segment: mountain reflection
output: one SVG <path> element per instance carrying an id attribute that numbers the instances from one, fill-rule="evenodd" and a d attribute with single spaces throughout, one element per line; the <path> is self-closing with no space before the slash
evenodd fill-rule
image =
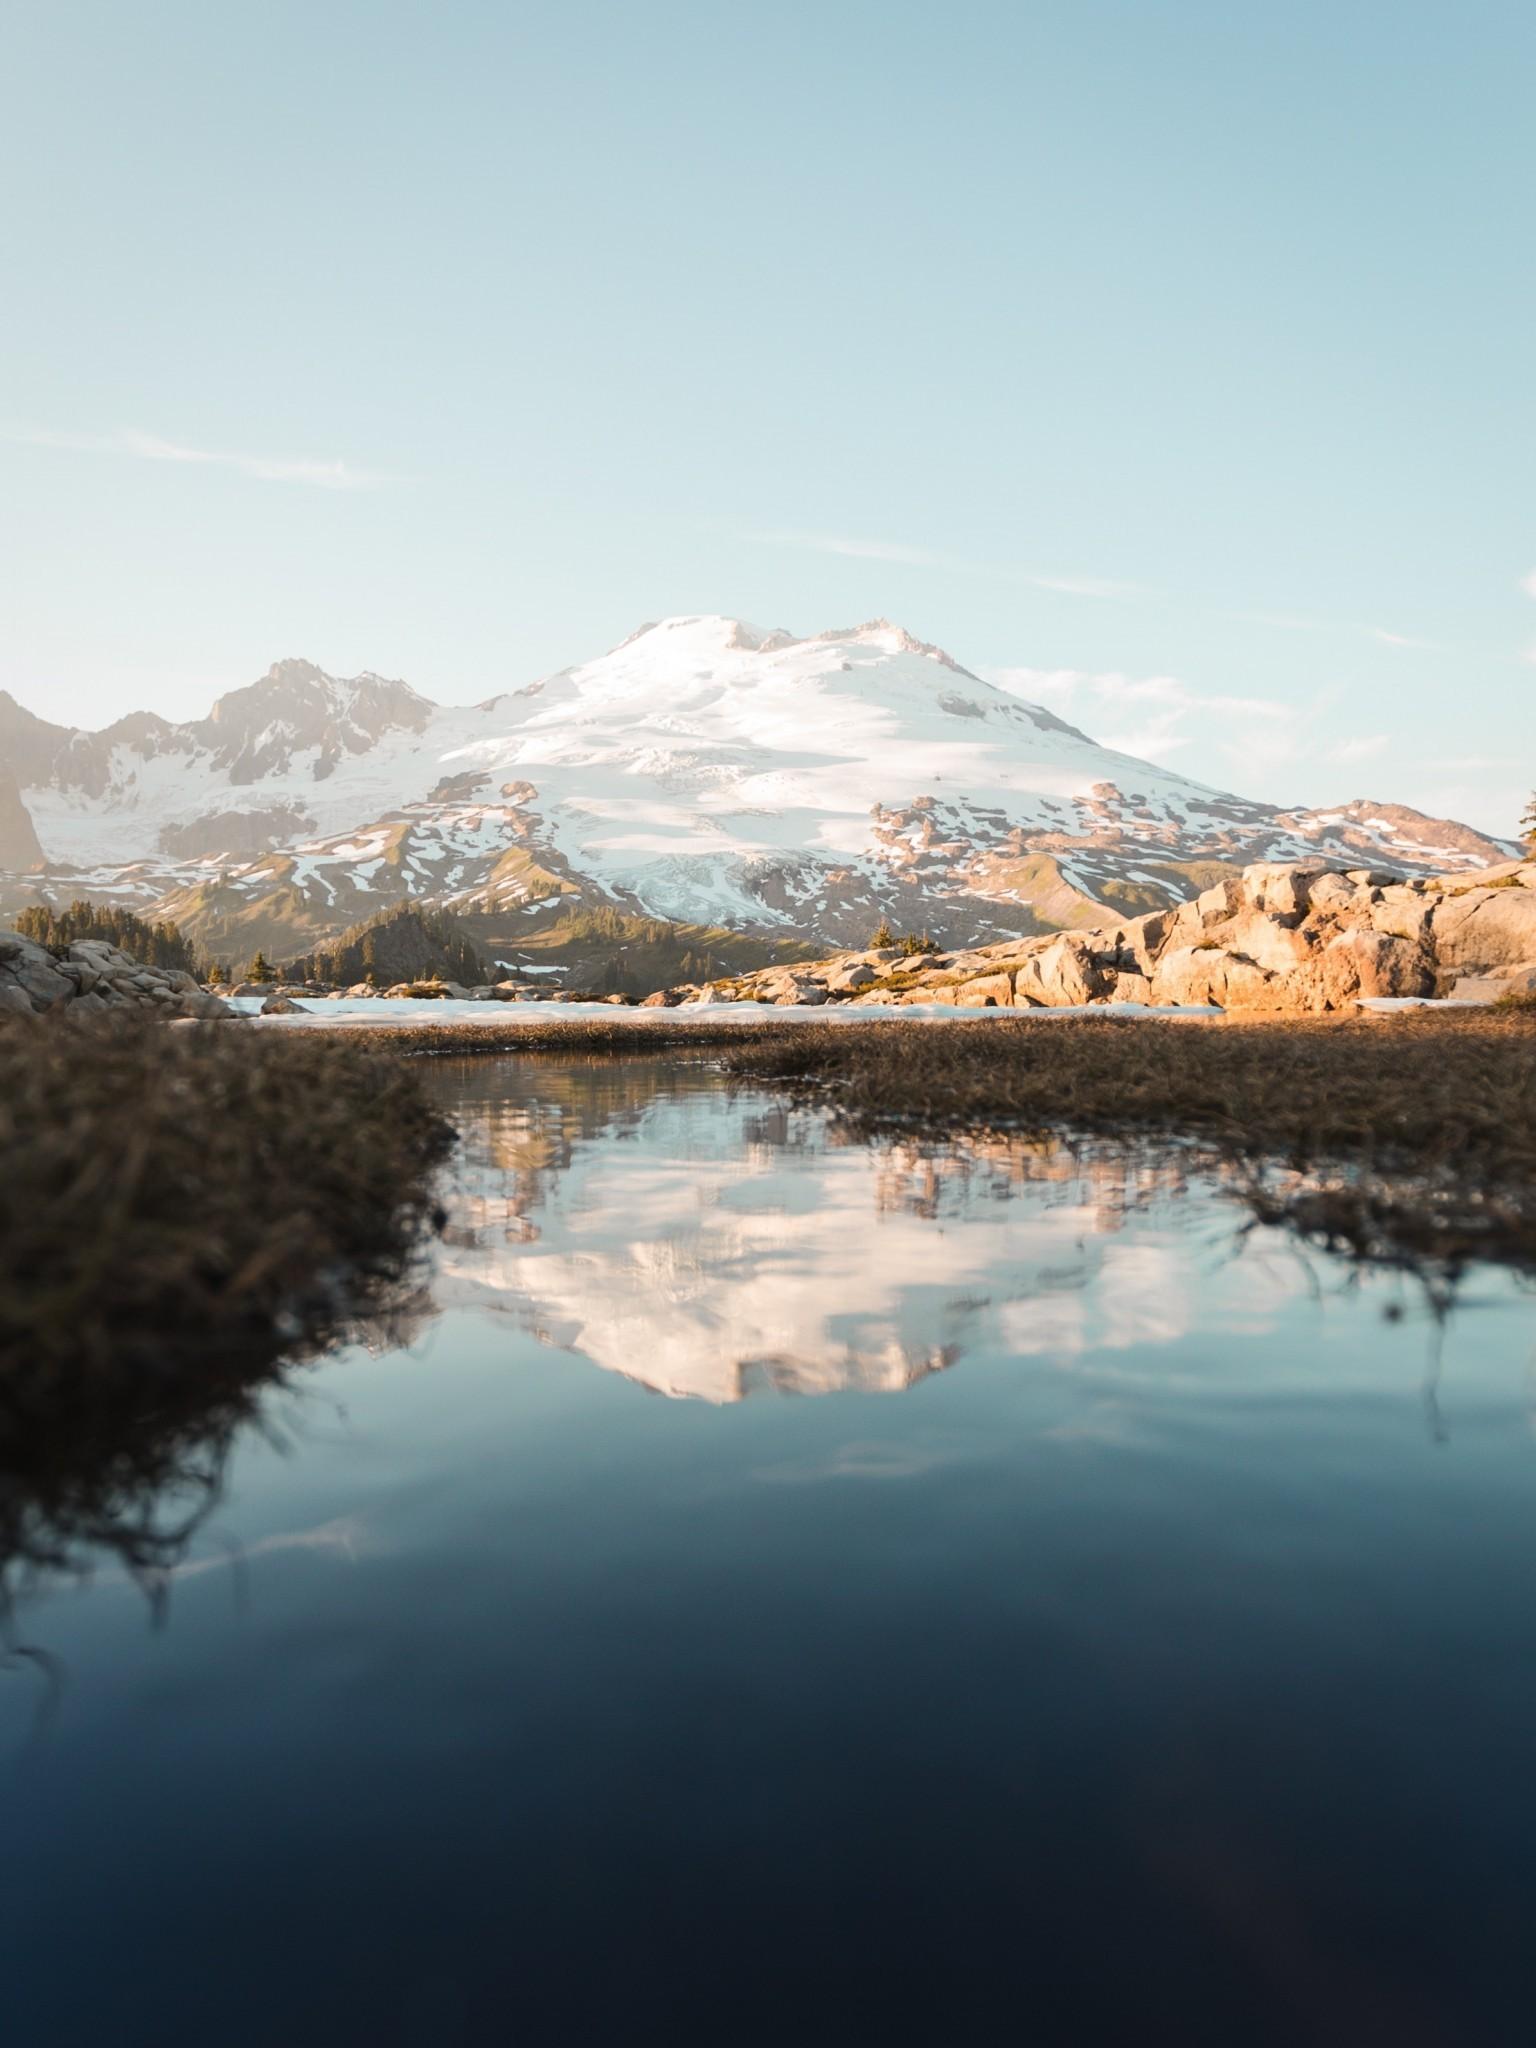
<path id="1" fill-rule="evenodd" d="M 462 1065 L 450 1081 L 465 1144 L 432 1294 L 438 1307 L 505 1315 L 537 1338 L 665 1394 L 726 1404 L 756 1393 L 900 1392 L 949 1367 L 979 1343 L 1028 1356 L 1176 1339 L 1189 1326 L 1192 1243 L 1150 1220 L 1182 1186 L 1178 1166 L 1075 1153 L 1062 1145 L 1006 1135 L 935 1144 L 872 1144 L 843 1135 L 820 1114 L 725 1090 L 713 1073 L 629 1060 L 602 1065 Z"/>
<path id="2" fill-rule="evenodd" d="M 19 1584 L 109 1552 L 156 1599 L 218 1504 L 237 1439 L 282 1434 L 281 1403 L 304 1384 L 300 1367 L 338 1351 L 404 1354 L 455 1315 L 530 1337 L 666 1396 L 726 1405 L 754 1396 L 905 1392 L 967 1359 L 1037 1361 L 1029 1396 L 1059 1432 L 1111 1431 L 1134 1380 L 1178 1391 L 1197 1373 L 1227 1370 L 1246 1338 L 1272 1330 L 1318 1282 L 1291 1235 L 1245 1223 L 1243 1181 L 1224 1189 L 1177 1149 L 1083 1148 L 1011 1134 L 869 1143 L 818 1111 L 725 1083 L 709 1064 L 629 1058 L 438 1060 L 426 1074 L 463 1136 L 444 1189 L 448 1221 L 430 1255 L 400 1284 L 353 1301 L 295 1337 L 273 1334 L 217 1372 L 179 1375 L 175 1402 L 152 1390 L 119 1413 L 73 1410 L 57 1430 L 15 1443 L 0 1464 L 0 1660 Z M 1443 1290 L 1429 1296 L 1437 1340 L 1451 1299 Z M 1440 1430 L 1433 1377 L 1424 1394 L 1433 1430 Z M 1288 1354 L 1286 1374 L 1305 1369 L 1303 1354 Z"/>

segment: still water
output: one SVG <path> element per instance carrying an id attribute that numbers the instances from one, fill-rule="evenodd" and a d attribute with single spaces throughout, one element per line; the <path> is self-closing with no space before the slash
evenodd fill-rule
<path id="1" fill-rule="evenodd" d="M 160 1570 L 133 1574 L 106 1548 L 87 1582 L 45 1578 L 21 1599 L 0 1670 L 0 1938 L 7 2042 L 133 2044 L 830 2040 L 1511 2043 L 1531 2038 L 1536 1884 L 1536 1490 L 1530 1293 L 1500 1272 L 1471 1274 L 1447 1314 L 1410 1278 L 1352 1272 L 1247 1219 L 1232 1193 L 1161 1161 L 1134 1166 L 1011 1142 L 873 1147 L 699 1066 L 542 1060 L 435 1063 L 429 1077 L 464 1129 L 447 1231 L 410 1312 L 275 1392 Z"/>

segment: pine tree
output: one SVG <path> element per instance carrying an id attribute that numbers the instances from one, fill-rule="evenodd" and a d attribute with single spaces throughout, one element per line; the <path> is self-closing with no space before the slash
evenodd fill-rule
<path id="1" fill-rule="evenodd" d="M 892 947 L 895 943 L 894 935 L 887 919 L 883 918 L 868 943 L 872 948 L 885 949 Z"/>
<path id="2" fill-rule="evenodd" d="M 273 971 L 263 952 L 259 949 L 248 965 L 245 978 L 254 982 L 265 982 L 273 979 Z"/>
<path id="3" fill-rule="evenodd" d="M 1536 845 L 1536 793 L 1533 793 L 1520 822 L 1520 836 L 1528 843 Z"/>
<path id="4" fill-rule="evenodd" d="M 62 913 L 47 905 L 30 905 L 19 917 L 15 928 L 24 936 L 52 948 L 62 948 L 81 940 L 103 940 L 144 965 L 181 970 L 200 977 L 201 964 L 195 948 L 174 923 L 162 922 L 152 926 L 130 912 L 117 907 L 99 907 L 85 899 L 76 899 Z"/>

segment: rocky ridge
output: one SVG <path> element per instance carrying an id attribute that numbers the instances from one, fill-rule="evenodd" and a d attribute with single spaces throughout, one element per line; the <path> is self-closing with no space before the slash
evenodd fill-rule
<path id="1" fill-rule="evenodd" d="M 58 1012 L 84 1016 L 116 1009 L 153 1009 L 168 1018 L 224 1018 L 235 1014 L 220 998 L 201 988 L 193 976 L 183 970 L 147 966 L 105 941 L 84 939 L 55 951 L 13 932 L 0 932 L 0 1014 L 36 1015 Z"/>
<path id="2" fill-rule="evenodd" d="M 1361 999 L 1448 997 L 1487 1001 L 1506 991 L 1536 990 L 1536 859 L 1465 873 L 1406 879 L 1385 870 L 1268 863 L 1252 865 L 1177 907 L 1093 928 L 954 951 L 877 948 L 837 954 L 809 966 L 772 968 L 725 983 L 671 989 L 645 998 L 649 1007 L 727 1001 L 796 1005 L 949 1005 L 962 1008 L 1058 1008 L 1100 1004 L 1211 1005 L 1230 1011 L 1309 1015 L 1352 1009 Z"/>

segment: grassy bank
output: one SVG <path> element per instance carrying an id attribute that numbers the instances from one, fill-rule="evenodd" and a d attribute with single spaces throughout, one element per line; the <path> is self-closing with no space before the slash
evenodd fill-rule
<path id="1" fill-rule="evenodd" d="M 434 1213 L 433 1172 L 451 1137 L 408 1066 L 359 1044 L 270 1037 L 218 1027 L 170 1030 L 132 1015 L 61 1027 L 15 1019 L 0 1026 L 0 1429 L 0 1563 L 20 1553 L 37 1563 L 85 1539 L 148 1545 L 132 1504 L 179 1480 L 193 1492 L 212 1454 L 286 1360 L 390 1299 L 409 1273 L 413 1252 Z"/>

